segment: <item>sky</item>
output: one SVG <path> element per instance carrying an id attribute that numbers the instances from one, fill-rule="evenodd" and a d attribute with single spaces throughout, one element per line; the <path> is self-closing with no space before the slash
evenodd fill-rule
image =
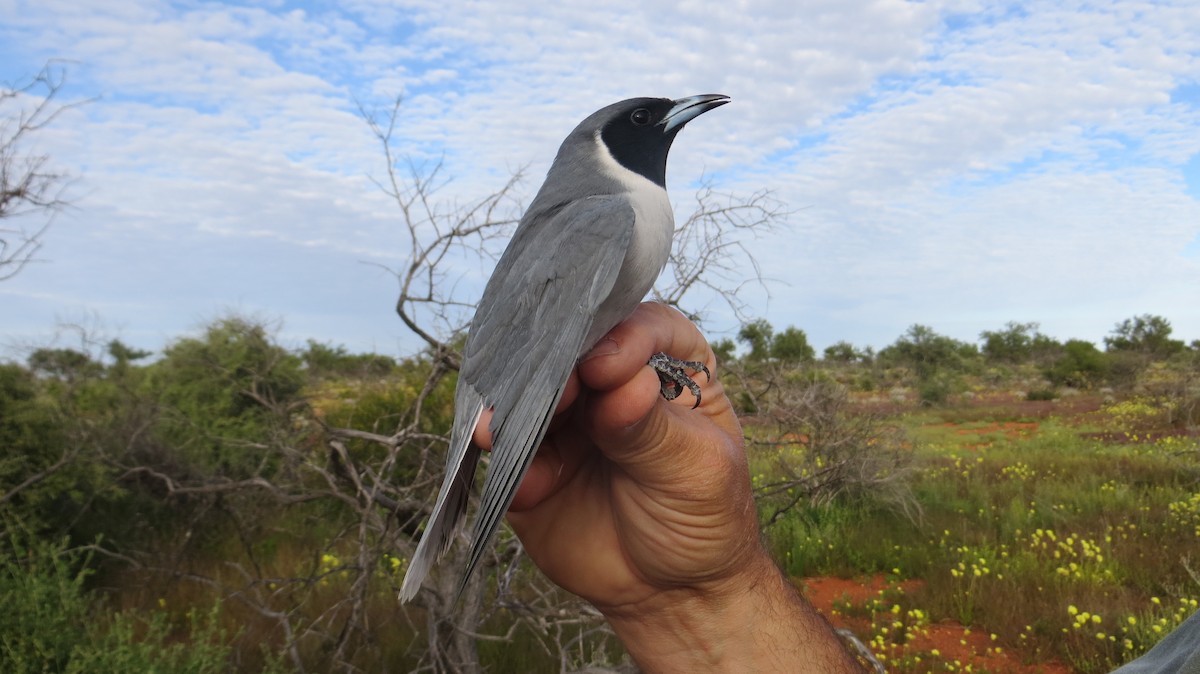
<path id="1" fill-rule="evenodd" d="M 404 215 L 379 185 L 387 176 L 387 159 L 359 110 L 379 114 L 401 99 L 391 147 L 400 170 L 440 168 L 434 208 L 447 215 L 492 193 L 523 167 L 513 203 L 531 200 L 563 137 L 588 113 L 624 97 L 723 93 L 734 101 L 693 121 L 676 139 L 668 166 L 668 188 L 682 222 L 703 185 L 742 200 L 765 189 L 785 213 L 770 230 L 736 235 L 767 281 L 745 286 L 738 296 L 747 315 L 804 329 L 818 350 L 840 340 L 882 348 L 917 323 L 966 342 L 1013 321 L 1038 323 L 1047 336 L 1101 341 L 1121 319 L 1148 313 L 1169 318 L 1179 339 L 1200 338 L 1200 2 L 1003 2 L 869 0 L 514 2 L 352 0 L 338 3 L 0 0 L 0 82 L 17 83 L 53 59 L 67 74 L 61 101 L 89 101 L 66 111 L 28 147 L 74 177 L 69 193 L 73 207 L 55 217 L 36 262 L 0 285 L 0 353 L 19 358 L 22 348 L 52 342 L 58 326 L 70 323 L 154 351 L 233 311 L 276 324 L 282 343 L 300 348 L 309 340 L 403 357 L 419 346 L 394 313 L 397 276 L 410 257 Z M 711 296 L 697 291 L 684 298 L 713 339 L 735 334 L 739 317 Z M 488 270 L 477 258 L 447 259 L 442 283 L 465 299 L 477 297 Z M 750 260 L 736 259 L 744 279 L 752 277 Z"/>

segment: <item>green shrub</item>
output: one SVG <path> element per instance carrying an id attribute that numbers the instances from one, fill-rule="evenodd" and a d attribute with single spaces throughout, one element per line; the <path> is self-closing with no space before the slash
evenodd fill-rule
<path id="1" fill-rule="evenodd" d="M 939 374 L 924 378 L 918 382 L 917 390 L 921 403 L 925 405 L 944 405 L 956 388 L 955 378 L 947 374 Z"/>
<path id="2" fill-rule="evenodd" d="M 75 649 L 88 638 L 89 599 L 83 583 L 90 573 L 87 556 L 68 549 L 66 540 L 55 542 L 31 540 L 19 527 L 2 545 L 0 552 L 0 630 L 0 671 L 12 674 L 65 671 Z"/>
<path id="3" fill-rule="evenodd" d="M 89 632 L 87 639 L 76 647 L 66 670 L 67 674 L 84 674 L 132 672 L 169 672 L 173 674 L 213 674 L 230 671 L 231 647 L 224 631 L 218 627 L 219 604 L 206 614 L 189 611 L 190 640 L 179 642 L 167 613 L 154 610 L 147 617 L 135 611 L 116 613 L 109 624 L 100 623 Z"/>
<path id="4" fill-rule="evenodd" d="M 159 610 L 148 612 L 130 610 L 109 615 L 102 610 L 103 603 L 84 586 L 91 573 L 91 554 L 68 546 L 66 539 L 56 542 L 32 539 L 19 528 L 13 528 L 0 553 L 0 670 L 8 674 L 63 672 L 70 674 L 114 674 L 132 672 L 168 672 L 172 674 L 205 674 L 232 671 L 232 638 L 219 626 L 220 604 L 205 612 L 188 611 L 186 624 L 175 624 L 168 612 Z M 280 659 L 267 655 L 266 671 L 285 671 Z"/>
<path id="5" fill-rule="evenodd" d="M 37 528 L 42 527 L 53 509 L 47 504 L 71 488 L 59 477 L 31 482 L 36 476 L 47 472 L 63 453 L 66 440 L 55 405 L 41 396 L 32 373 L 17 365 L 0 364 L 0 447 L 4 447 L 0 459 L 0 495 L 10 495 L 0 509 L 19 509 L 27 525 Z"/>
<path id="6" fill-rule="evenodd" d="M 300 359 L 273 342 L 267 328 L 260 323 L 238 317 L 229 317 L 211 323 L 201 337 L 180 339 L 165 350 L 163 359 L 148 368 L 146 393 L 161 401 L 165 409 L 158 415 L 155 434 L 161 443 L 172 448 L 175 460 L 184 459 L 191 469 L 202 474 L 215 474 L 234 479 L 243 479 L 259 471 L 264 462 L 270 463 L 272 456 L 261 449 L 263 440 L 287 430 L 278 426 L 285 421 L 280 412 L 300 401 L 304 381 Z"/>
<path id="7" fill-rule="evenodd" d="M 979 352 L 977 347 L 937 333 L 927 326 L 914 324 L 898 339 L 879 353 L 879 360 L 886 364 L 903 366 L 912 370 L 920 380 L 927 380 L 942 372 L 970 372 L 979 362 Z"/>
<path id="8" fill-rule="evenodd" d="M 1106 354 L 1100 351 L 1090 342 L 1072 339 L 1063 344 L 1063 354 L 1044 374 L 1055 386 L 1069 386 L 1075 388 L 1088 388 L 1104 380 L 1110 368 L 1109 359 Z"/>

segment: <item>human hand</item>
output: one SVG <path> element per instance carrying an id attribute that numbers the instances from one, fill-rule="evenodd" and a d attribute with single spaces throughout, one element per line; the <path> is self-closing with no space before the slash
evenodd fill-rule
<path id="1" fill-rule="evenodd" d="M 696 327 L 673 308 L 647 302 L 583 357 L 566 390 L 557 416 L 509 510 L 508 518 L 532 559 L 552 581 L 596 605 L 644 670 L 712 671 L 717 669 L 797 671 L 797 662 L 825 663 L 812 671 L 853 671 L 836 637 L 779 573 L 761 544 L 740 424 L 719 381 L 714 354 Z M 703 396 L 699 408 L 688 394 L 669 402 L 660 397 L 658 376 L 645 362 L 657 352 L 705 363 L 714 377 L 696 377 Z M 487 449 L 490 444 L 486 419 L 480 423 L 474 440 Z M 827 661 L 797 648 L 818 645 Z"/>
<path id="2" fill-rule="evenodd" d="M 703 402 L 693 411 L 694 400 L 687 393 L 671 403 L 660 397 L 657 375 L 645 364 L 652 353 L 665 352 L 682 359 L 703 361 L 715 375 L 715 357 L 698 330 L 674 309 L 648 302 L 608 335 L 579 363 L 578 384 L 569 386 L 563 404 L 567 409 L 551 428 L 509 511 L 509 520 L 536 564 L 557 584 L 595 604 L 603 612 L 639 611 L 662 592 L 696 586 L 717 587 L 759 547 L 756 514 L 752 501 L 740 426 L 718 379 L 697 375 Z"/>

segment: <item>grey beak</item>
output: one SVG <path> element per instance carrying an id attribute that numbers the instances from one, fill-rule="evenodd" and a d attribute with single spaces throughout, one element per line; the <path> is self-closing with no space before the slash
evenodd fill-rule
<path id="1" fill-rule="evenodd" d="M 673 100 L 674 105 L 659 124 L 664 125 L 664 134 L 676 128 L 680 127 L 703 113 L 725 104 L 731 101 L 730 97 L 718 94 L 704 94 Z"/>

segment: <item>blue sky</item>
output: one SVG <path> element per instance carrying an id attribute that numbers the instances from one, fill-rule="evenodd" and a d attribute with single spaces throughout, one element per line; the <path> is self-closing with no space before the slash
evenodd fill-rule
<path id="1" fill-rule="evenodd" d="M 530 199 L 564 135 L 588 113 L 612 101 L 637 95 L 729 94 L 735 102 L 697 120 L 676 141 L 669 166 L 669 188 L 682 220 L 702 179 L 722 191 L 745 195 L 767 188 L 791 214 L 776 230 L 744 241 L 771 282 L 742 294 L 750 314 L 805 329 L 818 349 L 841 339 L 880 348 L 917 322 L 969 342 L 1010 320 L 1039 322 L 1049 336 L 1099 341 L 1123 318 L 1150 312 L 1170 318 L 1179 338 L 1200 339 L 1200 32 L 1200 5 L 1194 2 L 805 1 L 549 3 L 436 1 L 311 3 L 101 2 L 0 0 L 0 80 L 12 82 L 36 72 L 47 59 L 65 59 L 68 99 L 97 98 L 71 111 L 38 138 L 36 148 L 74 175 L 74 208 L 54 221 L 38 263 L 0 285 L 0 347 L 10 354 L 52 338 L 57 323 L 83 323 L 151 350 L 231 310 L 275 320 L 285 344 L 301 346 L 307 338 L 403 356 L 417 345 L 393 313 L 396 270 L 405 263 L 404 231 L 398 210 L 372 181 L 384 177 L 385 161 L 356 108 L 381 109 L 403 95 L 395 150 L 413 162 L 443 162 L 442 208 L 450 209 L 496 190 L 517 167 L 529 167 L 517 196 Z M 707 309 L 705 328 L 716 338 L 736 330 L 736 318 L 698 293 L 684 302 Z M 460 293 L 475 293 L 485 271 L 467 260 L 449 268 Z"/>

